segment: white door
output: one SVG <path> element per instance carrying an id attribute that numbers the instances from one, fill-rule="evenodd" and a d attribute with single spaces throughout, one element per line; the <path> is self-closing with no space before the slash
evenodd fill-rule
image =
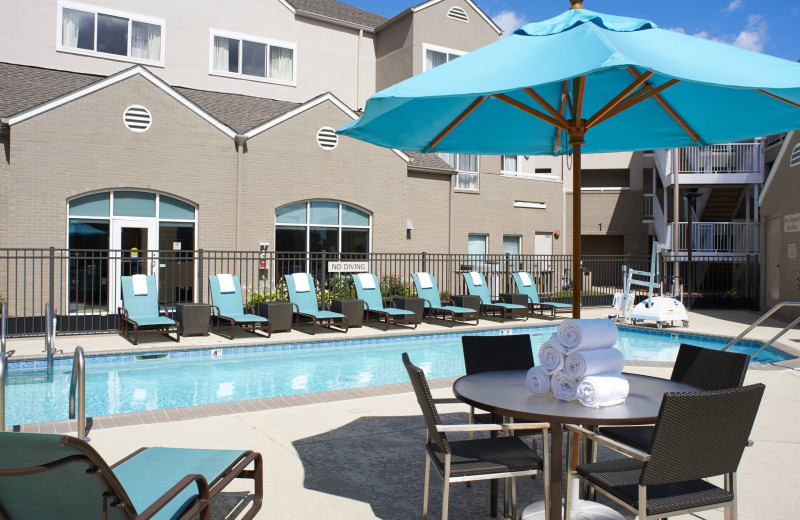
<path id="1" fill-rule="evenodd" d="M 536 233 L 534 237 L 534 253 L 537 257 L 538 263 L 538 270 L 544 272 L 552 270 L 551 257 L 553 250 L 553 244 L 552 233 Z"/>
<path id="2" fill-rule="evenodd" d="M 158 272 L 156 268 L 158 245 L 158 225 L 155 220 L 143 219 L 123 219 L 117 218 L 112 222 L 111 231 L 111 273 L 109 287 L 110 292 L 109 302 L 115 302 L 118 308 L 121 304 L 121 292 L 119 282 L 121 276 L 128 276 L 136 274 L 154 275 L 156 279 L 156 284 L 158 288 Z"/>
<path id="3" fill-rule="evenodd" d="M 770 307 L 778 303 L 780 298 L 779 286 L 780 264 L 780 246 L 779 242 L 780 236 L 780 220 L 777 218 L 766 219 L 766 303 Z"/>

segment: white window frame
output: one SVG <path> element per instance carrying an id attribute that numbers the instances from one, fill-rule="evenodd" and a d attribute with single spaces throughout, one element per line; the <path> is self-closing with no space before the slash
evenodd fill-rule
<path id="1" fill-rule="evenodd" d="M 460 155 L 474 155 L 476 158 L 476 167 L 475 171 L 464 170 L 460 169 L 460 160 L 457 159 L 457 166 L 453 168 L 457 171 L 457 175 L 455 177 L 453 187 L 455 191 L 474 192 L 478 192 L 480 189 L 480 178 L 479 174 L 480 170 L 480 154 L 463 154 L 455 153 L 456 157 Z M 475 188 L 466 188 L 458 186 L 458 175 L 475 175 Z"/>
<path id="2" fill-rule="evenodd" d="M 298 59 L 297 44 L 295 43 L 272 39 L 240 33 L 210 28 L 209 61 L 209 75 L 225 77 L 267 83 L 289 86 L 297 86 L 297 75 Z M 269 55 L 270 47 L 274 46 L 293 50 L 293 57 L 292 80 L 290 81 L 242 74 L 241 72 L 234 73 L 214 69 L 214 39 L 216 36 L 240 41 L 238 70 L 241 71 L 243 55 L 241 41 L 246 40 L 255 43 L 267 45 L 267 59 L 269 62 Z M 269 68 L 267 68 L 267 74 L 269 74 Z"/>
<path id="3" fill-rule="evenodd" d="M 518 255 L 522 255 L 523 248 L 523 237 L 522 235 L 510 234 L 504 234 L 502 238 L 503 238 L 503 247 L 505 246 L 505 242 L 506 238 L 512 238 L 517 239 L 519 251 Z"/>
<path id="4" fill-rule="evenodd" d="M 423 43 L 422 46 L 422 57 L 423 71 L 429 70 L 427 67 L 427 51 L 429 50 L 437 52 L 444 53 L 449 55 L 462 56 L 468 53 L 461 50 L 453 49 L 435 45 Z M 448 58 L 448 62 L 450 61 Z"/>
<path id="5" fill-rule="evenodd" d="M 60 0 L 57 5 L 56 51 L 81 55 L 161 67 L 165 67 L 166 32 L 166 20 L 123 11 L 108 9 L 86 4 Z M 91 13 L 95 14 L 95 49 L 97 34 L 97 15 L 104 15 L 122 18 L 126 18 L 128 22 L 127 55 L 123 56 L 90 50 L 63 46 L 63 12 L 64 8 Z M 159 60 L 150 60 L 131 56 L 131 32 L 132 21 L 161 26 L 161 44 Z"/>
<path id="6" fill-rule="evenodd" d="M 343 229 L 364 229 L 368 231 L 368 250 L 366 254 L 368 255 L 372 252 L 373 222 L 373 213 L 360 206 L 354 204 L 336 200 L 322 199 L 308 199 L 304 201 L 298 201 L 280 206 L 275 208 L 273 212 L 274 223 L 276 234 L 279 227 L 301 227 L 305 228 L 305 242 L 306 252 L 309 252 L 310 244 L 310 228 L 322 228 L 337 229 L 337 233 L 338 249 L 337 254 L 348 254 L 341 251 Z M 311 202 L 326 202 L 338 204 L 338 224 L 311 224 L 310 219 Z M 279 223 L 275 217 L 275 212 L 279 209 L 290 206 L 301 204 L 302 202 L 306 208 L 306 219 L 305 223 Z M 343 206 L 354 208 L 367 214 L 370 222 L 366 225 L 346 225 L 342 224 L 342 212 Z M 274 239 L 277 245 L 277 236 Z"/>

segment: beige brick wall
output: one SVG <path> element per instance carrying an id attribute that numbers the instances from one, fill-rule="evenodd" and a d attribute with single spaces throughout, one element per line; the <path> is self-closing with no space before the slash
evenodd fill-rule
<path id="1" fill-rule="evenodd" d="M 331 102 L 324 102 L 250 139 L 245 157 L 244 192 L 244 212 L 247 216 L 244 235 L 244 249 L 255 248 L 259 242 L 269 242 L 274 250 L 274 209 L 301 200 L 324 199 L 342 202 L 360 207 L 373 215 L 372 252 L 408 252 L 431 251 L 446 252 L 447 217 L 449 188 L 449 176 L 414 174 L 407 173 L 407 163 L 392 151 L 342 136 L 335 150 L 325 151 L 316 144 L 316 132 L 323 126 L 337 128 L 350 121 L 349 117 Z M 414 226 L 411 240 L 406 238 L 406 219 L 411 219 Z"/>
<path id="2" fill-rule="evenodd" d="M 603 192 L 599 193 L 581 192 L 581 235 L 624 235 L 624 254 L 639 255 L 649 255 L 648 242 L 648 225 L 642 223 L 642 214 L 643 210 L 642 193 L 634 191 L 624 192 Z M 566 193 L 566 219 L 567 223 L 564 236 L 567 241 L 567 250 L 570 254 L 572 250 L 572 207 L 573 193 Z"/>
<path id="3" fill-rule="evenodd" d="M 8 201 L 9 189 L 10 167 L 10 147 L 9 134 L 0 134 L 0 222 L 4 222 L 8 223 Z M 7 248 L 7 233 L 0 233 L 0 248 Z"/>
<path id="4" fill-rule="evenodd" d="M 186 199 L 199 207 L 199 247 L 232 248 L 235 240 L 236 154 L 232 140 L 142 77 L 135 76 L 121 82 L 15 125 L 12 129 L 11 164 L 8 210 L 8 246 L 13 247 L 65 247 L 67 199 L 87 192 L 121 188 L 153 190 Z M 146 106 L 152 115 L 152 127 L 145 133 L 133 133 L 124 126 L 122 116 L 125 109 L 134 103 Z"/>
<path id="5" fill-rule="evenodd" d="M 779 265 L 777 282 L 780 301 L 799 301 L 800 291 L 796 285 L 795 278 L 800 271 L 800 258 L 789 258 L 789 245 L 794 244 L 796 248 L 800 248 L 800 232 L 784 232 L 784 216 L 800 213 L 800 186 L 797 182 L 800 166 L 789 167 L 791 154 L 795 145 L 800 144 L 800 132 L 793 132 L 784 144 L 781 161 L 776 164 L 772 179 L 761 203 L 761 304 L 763 309 L 767 307 L 766 295 L 770 281 L 767 271 L 767 219 L 775 219 L 778 230 L 777 257 L 774 261 Z M 786 313 L 785 317 L 797 317 L 797 309 Z"/>

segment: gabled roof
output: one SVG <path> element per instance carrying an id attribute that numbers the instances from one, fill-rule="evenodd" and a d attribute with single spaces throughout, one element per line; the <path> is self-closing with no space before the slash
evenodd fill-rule
<path id="1" fill-rule="evenodd" d="M 372 32 L 375 28 L 384 23 L 388 19 L 379 15 L 336 0 L 282 0 L 285 4 L 287 3 L 293 6 L 297 14 L 328 21 L 347 26 L 366 29 Z"/>
<path id="2" fill-rule="evenodd" d="M 444 0 L 429 0 L 407 9 L 396 15 L 379 26 L 377 28 L 378 31 L 385 26 L 411 13 L 416 13 L 439 3 Z M 471 0 L 464 0 L 466 4 L 467 4 L 478 13 L 480 17 L 494 29 L 497 33 L 499 35 L 503 33 L 502 29 L 482 10 Z"/>
<path id="3" fill-rule="evenodd" d="M 230 93 L 225 93 L 199 90 L 181 87 L 174 87 L 177 91 L 224 124 L 241 134 L 300 106 L 302 104 L 291 102 Z"/>
<path id="4" fill-rule="evenodd" d="M 421 172 L 440 173 L 454 175 L 457 173 L 453 168 L 435 153 L 424 153 L 409 151 L 405 152 L 409 157 L 410 161 L 407 169 Z"/>
<path id="5" fill-rule="evenodd" d="M 791 150 L 787 152 L 791 142 L 794 149 L 794 139 L 796 131 L 790 131 L 784 140 L 775 161 L 774 161 L 761 190 L 759 195 L 758 202 L 759 206 L 761 205 L 772 183 L 774 178 L 782 168 L 784 162 L 784 158 L 787 153 L 791 154 Z M 788 166 L 782 169 L 787 170 Z"/>

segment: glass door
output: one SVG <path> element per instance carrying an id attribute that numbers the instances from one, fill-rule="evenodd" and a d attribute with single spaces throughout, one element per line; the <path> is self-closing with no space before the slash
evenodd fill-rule
<path id="1" fill-rule="evenodd" d="M 158 228 L 156 220 L 132 219 L 115 219 L 112 223 L 111 241 L 112 257 L 112 279 L 114 283 L 110 285 L 115 294 L 109 301 L 116 301 L 118 307 L 122 305 L 119 279 L 123 276 L 129 276 L 137 274 L 152 275 L 156 277 L 156 284 L 158 288 L 158 271 L 157 267 L 158 243 Z"/>

